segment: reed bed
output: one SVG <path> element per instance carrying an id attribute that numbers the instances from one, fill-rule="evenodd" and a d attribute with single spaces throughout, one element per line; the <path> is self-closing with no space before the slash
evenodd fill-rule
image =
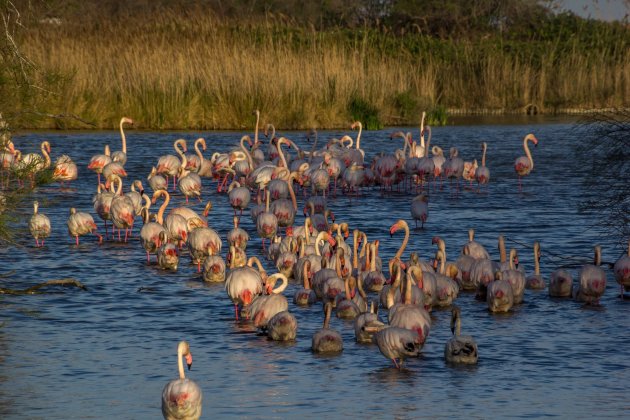
<path id="1" fill-rule="evenodd" d="M 64 22 L 60 25 L 46 24 L 34 25 L 24 36 L 22 43 L 25 53 L 46 72 L 58 76 L 49 80 L 53 94 L 44 96 L 41 103 L 94 122 L 97 127 L 114 127 L 122 114 L 133 117 L 140 127 L 159 129 L 237 129 L 251 126 L 251 110 L 260 109 L 264 120 L 285 129 L 346 127 L 352 119 L 373 117 L 376 125 L 415 124 L 421 111 L 438 107 L 453 109 L 488 109 L 500 112 L 523 112 L 533 104 L 539 112 L 550 113 L 562 108 L 598 108 L 627 106 L 630 95 L 630 56 L 628 52 L 628 36 L 622 37 L 612 45 L 594 48 L 570 42 L 542 41 L 535 43 L 509 43 L 493 38 L 480 41 L 439 40 L 418 34 L 399 36 L 367 29 L 353 31 L 341 29 L 323 31 L 268 23 L 246 24 L 221 21 L 202 12 L 189 15 L 163 14 L 149 20 L 96 23 Z M 50 126 L 50 121 L 41 120 L 39 126 Z"/>

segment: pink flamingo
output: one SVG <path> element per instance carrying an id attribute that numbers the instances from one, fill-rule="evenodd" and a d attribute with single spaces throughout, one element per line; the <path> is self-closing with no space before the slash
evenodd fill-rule
<path id="1" fill-rule="evenodd" d="M 79 244 L 79 237 L 89 233 L 94 233 L 99 239 L 99 243 L 102 243 L 102 236 L 96 232 L 97 228 L 92 217 L 89 213 L 81 212 L 77 212 L 74 207 L 70 209 L 70 215 L 67 224 L 70 236 L 75 237 L 77 247 Z"/>
<path id="2" fill-rule="evenodd" d="M 539 242 L 535 242 L 533 247 L 534 253 L 534 259 L 535 271 L 533 275 L 527 277 L 525 287 L 529 289 L 536 289 L 536 290 L 545 288 L 545 282 L 543 278 L 540 273 L 540 259 L 541 255 L 540 246 Z"/>
<path id="3" fill-rule="evenodd" d="M 103 154 L 99 154 L 92 156 L 88 165 L 88 169 L 93 170 L 98 176 L 98 183 L 101 184 L 101 176 L 104 167 L 108 164 L 112 162 L 109 145 L 105 145 L 105 149 Z"/>
<path id="4" fill-rule="evenodd" d="M 337 353 L 343 351 L 343 341 L 341 336 L 337 331 L 330 329 L 329 325 L 332 311 L 332 302 L 326 302 L 324 306 L 325 315 L 323 327 L 314 334 L 312 338 L 312 351 L 316 353 Z"/>
<path id="5" fill-rule="evenodd" d="M 490 172 L 486 165 L 486 159 L 487 143 L 483 141 L 482 146 L 482 155 L 481 166 L 478 167 L 475 172 L 475 178 L 478 183 L 478 192 L 481 185 L 487 185 L 490 179 Z"/>
<path id="6" fill-rule="evenodd" d="M 202 411 L 202 392 L 200 387 L 193 381 L 186 378 L 183 365 L 182 358 L 186 357 L 186 361 L 189 371 L 192 365 L 192 356 L 189 345 L 186 341 L 181 341 L 178 345 L 177 353 L 178 359 L 179 378 L 169 381 L 165 386 L 162 393 L 162 414 L 166 420 L 171 420 L 184 419 L 195 420 L 200 418 Z"/>
<path id="7" fill-rule="evenodd" d="M 625 297 L 624 296 L 624 291 L 630 290 L 630 242 L 629 240 L 627 253 L 620 257 L 615 263 L 613 269 L 616 281 L 620 285 L 621 289 L 621 298 Z"/>
<path id="8" fill-rule="evenodd" d="M 172 155 L 165 155 L 160 157 L 157 164 L 156 169 L 157 174 L 161 174 L 166 176 L 167 186 L 169 176 L 173 177 L 173 190 L 175 190 L 177 179 L 177 175 L 181 166 L 186 163 L 186 158 L 184 154 L 187 150 L 186 141 L 183 139 L 179 139 L 174 142 L 173 146 L 179 157 Z"/>
<path id="9" fill-rule="evenodd" d="M 421 227 L 422 229 L 428 217 L 428 203 L 429 199 L 426 194 L 421 194 L 414 198 L 411 205 L 411 215 L 415 222 L 417 229 L 417 221 L 420 220 L 421 222 Z"/>
<path id="10" fill-rule="evenodd" d="M 531 133 L 526 135 L 523 141 L 523 147 L 525 152 L 525 156 L 521 156 L 517 158 L 514 164 L 515 171 L 518 175 L 519 183 L 519 191 L 522 191 L 521 177 L 526 176 L 534 169 L 534 162 L 530 150 L 528 146 L 528 141 L 531 141 L 536 148 L 539 140 Z"/>
<path id="11" fill-rule="evenodd" d="M 578 276 L 578 286 L 574 294 L 576 300 L 590 304 L 598 304 L 600 298 L 605 291 L 606 285 L 606 272 L 600 267 L 601 261 L 601 248 L 598 244 L 595 248 L 594 264 L 585 264 L 580 270 Z"/>
<path id="12" fill-rule="evenodd" d="M 111 157 L 113 162 L 118 162 L 124 166 L 127 161 L 127 150 L 126 137 L 123 128 L 123 124 L 129 124 L 133 125 L 133 120 L 126 117 L 122 117 L 120 121 L 119 126 L 121 136 L 122 146 L 122 150 L 113 152 Z"/>

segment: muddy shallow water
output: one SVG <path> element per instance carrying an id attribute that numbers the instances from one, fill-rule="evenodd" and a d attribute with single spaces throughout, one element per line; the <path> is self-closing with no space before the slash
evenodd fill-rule
<path id="1" fill-rule="evenodd" d="M 548 298 L 547 291 L 525 291 L 525 302 L 506 315 L 493 315 L 469 293 L 461 293 L 456 303 L 462 309 L 462 332 L 476 338 L 481 359 L 475 367 L 454 367 L 444 364 L 443 348 L 450 335 L 450 311 L 433 311 L 432 329 L 420 358 L 408 360 L 400 372 L 371 345 L 355 344 L 351 321 L 332 320 L 331 327 L 342 333 L 345 351 L 336 357 L 311 354 L 311 338 L 323 322 L 321 303 L 307 308 L 295 307 L 290 300 L 297 286 L 293 282 L 285 292 L 299 325 L 297 341 L 282 345 L 257 334 L 250 324 L 234 322 L 232 305 L 222 284 L 204 284 L 187 256 L 182 256 L 178 272 L 165 272 L 147 263 L 137 235 L 127 244 L 107 240 L 100 246 L 93 237 L 82 237 L 78 248 L 65 228 L 70 206 L 93 214 L 102 234 L 103 226 L 91 207 L 97 176 L 86 168 L 89 158 L 109 143 L 114 151 L 120 149 L 118 132 L 23 134 L 14 141 L 23 152 L 35 151 L 43 137 L 51 142 L 53 159 L 66 152 L 79 164 L 79 180 L 66 190 L 52 184 L 33 194 L 52 221 L 53 233 L 40 250 L 25 229 L 15 245 L 0 248 L 1 273 L 15 272 L 1 281 L 6 287 L 25 288 L 37 282 L 70 276 L 87 285 L 88 292 L 68 289 L 60 293 L 29 296 L 3 296 L 0 301 L 0 416 L 4 418 L 55 419 L 78 418 L 159 418 L 161 391 L 166 383 L 177 376 L 176 342 L 188 339 L 195 361 L 187 375 L 203 388 L 203 418 L 235 416 L 250 418 L 304 418 L 357 416 L 375 418 L 465 417 L 478 418 L 558 416 L 564 418 L 619 417 L 628 412 L 627 390 L 630 378 L 628 301 L 621 301 L 611 270 L 607 268 L 608 286 L 600 307 L 588 307 L 570 300 Z M 467 239 L 467 228 L 476 228 L 476 240 L 485 245 L 494 259 L 498 259 L 497 235 L 504 234 L 509 248 L 516 247 L 528 274 L 533 271 L 532 243 L 539 240 L 542 250 L 541 271 L 545 278 L 558 266 L 574 261 L 571 271 L 592 259 L 593 244 L 602 244 L 604 262 L 614 262 L 623 251 L 593 223 L 593 215 L 579 213 L 577 207 L 584 196 L 582 182 L 587 173 L 580 171 L 572 153 L 578 136 L 568 123 L 530 125 L 482 125 L 434 128 L 432 141 L 445 149 L 456 144 L 465 159 L 480 158 L 480 142 L 487 141 L 491 181 L 487 192 L 464 190 L 456 197 L 448 187 L 430 194 L 429 219 L 424 229 L 414 229 L 409 211 L 412 194 L 403 192 L 382 193 L 377 189 L 364 190 L 358 199 L 339 194 L 328 202 L 337 219 L 365 231 L 370 240 L 380 239 L 380 254 L 386 262 L 401 244 L 402 232 L 390 238 L 389 227 L 401 217 L 413 226 L 407 253 L 416 251 L 425 259 L 435 255 L 430 239 L 437 234 L 445 238 L 449 259 L 454 259 Z M 153 133 L 128 130 L 128 179 L 144 179 L 160 155 L 172 153 L 172 142 L 179 137 L 208 139 L 209 152 L 230 150 L 241 136 L 241 132 Z M 204 198 L 214 201 L 209 224 L 223 236 L 223 257 L 226 251 L 225 236 L 232 226 L 232 211 L 224 194 L 216 194 L 216 182 L 204 179 Z M 535 132 L 540 144 L 533 152 L 536 167 L 519 192 L 512 162 L 523 153 L 522 140 L 526 133 Z M 368 158 L 402 143 L 388 140 L 390 131 L 364 132 L 361 144 Z M 251 233 L 247 254 L 261 256 L 261 245 L 252 222 L 246 214 L 241 226 Z M 286 133 L 300 145 L 307 145 L 303 133 Z M 32 209 L 27 202 L 20 225 L 24 230 Z M 177 193 L 170 205 L 181 205 L 183 198 Z M 345 133 L 326 132 L 319 135 L 325 139 Z M 190 206 L 200 212 L 204 203 L 194 202 Z"/>

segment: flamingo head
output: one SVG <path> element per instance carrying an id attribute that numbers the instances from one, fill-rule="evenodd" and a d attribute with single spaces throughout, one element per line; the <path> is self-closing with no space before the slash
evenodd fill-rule
<path id="1" fill-rule="evenodd" d="M 186 359 L 186 363 L 189 371 L 191 369 L 192 363 L 192 355 L 190 352 L 185 356 Z"/>
<path id="2" fill-rule="evenodd" d="M 432 244 L 438 244 L 440 240 L 440 237 L 438 236 L 434 236 L 432 239 Z"/>
<path id="3" fill-rule="evenodd" d="M 390 236 L 394 236 L 392 235 L 401 228 L 403 227 L 403 222 L 405 221 L 400 220 L 398 221 L 390 227 Z"/>
<path id="4" fill-rule="evenodd" d="M 290 226 L 286 228 L 286 236 L 292 237 L 293 235 L 293 228 L 294 227 Z"/>

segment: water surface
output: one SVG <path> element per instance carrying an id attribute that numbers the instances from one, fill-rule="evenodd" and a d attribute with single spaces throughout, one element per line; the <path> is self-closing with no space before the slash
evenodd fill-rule
<path id="1" fill-rule="evenodd" d="M 203 418 L 235 416 L 249 418 L 341 418 L 347 416 L 377 418 L 476 418 L 557 416 L 562 418 L 619 417 L 628 412 L 627 392 L 630 378 L 628 302 L 620 301 L 611 270 L 601 308 L 586 307 L 575 301 L 549 298 L 546 291 L 525 291 L 525 302 L 507 315 L 493 315 L 468 292 L 456 299 L 463 313 L 463 332 L 476 337 L 481 357 L 478 366 L 459 368 L 444 364 L 443 347 L 450 336 L 448 311 L 433 311 L 433 326 L 420 358 L 409 360 L 400 372 L 372 346 L 355 344 L 351 322 L 334 319 L 331 324 L 344 338 L 344 353 L 331 357 L 316 356 L 310 352 L 311 338 L 323 322 L 321 303 L 305 309 L 288 304 L 299 323 L 298 341 L 286 345 L 272 342 L 233 320 L 233 307 L 221 284 L 204 284 L 185 255 L 175 274 L 146 264 L 144 251 L 136 237 L 127 244 L 108 241 L 99 246 L 93 237 L 83 237 L 77 249 L 66 228 L 69 207 L 93 213 L 102 233 L 102 223 L 92 211 L 91 198 L 95 191 L 96 175 L 86 168 L 89 158 L 109 143 L 114 151 L 120 148 L 117 132 L 35 133 L 18 136 L 14 143 L 24 152 L 36 151 L 43 138 L 51 141 L 53 159 L 65 152 L 79 164 L 79 179 L 69 190 L 47 185 L 33 195 L 53 223 L 53 233 L 40 250 L 25 230 L 15 246 L 0 248 L 1 272 L 16 271 L 2 281 L 7 287 L 24 288 L 41 281 L 73 276 L 89 287 L 87 292 L 70 289 L 54 294 L 2 297 L 0 332 L 0 414 L 1 418 L 58 419 L 160 418 L 161 388 L 177 375 L 175 350 L 180 339 L 189 340 L 194 358 L 193 368 L 187 374 L 204 389 Z M 431 239 L 435 234 L 445 238 L 449 259 L 455 259 L 467 238 L 467 229 L 476 228 L 477 238 L 498 260 L 497 235 L 506 235 L 508 247 L 518 247 L 521 262 L 529 273 L 533 272 L 532 242 L 540 241 L 543 253 L 540 269 L 545 277 L 558 266 L 577 261 L 572 270 L 591 259 L 593 244 L 602 244 L 604 261 L 614 262 L 622 251 L 594 225 L 593 215 L 579 213 L 577 207 L 584 196 L 582 182 L 585 175 L 572 154 L 578 136 L 568 123 L 533 125 L 483 125 L 434 128 L 433 142 L 446 149 L 457 145 L 465 159 L 480 158 L 480 141 L 488 142 L 487 164 L 492 176 L 487 192 L 464 191 L 457 197 L 447 187 L 430 195 L 430 214 L 425 229 L 412 229 L 408 252 L 417 251 L 424 259 L 434 255 Z M 413 225 L 409 211 L 412 193 L 382 193 L 374 189 L 364 191 L 358 200 L 339 195 L 328 202 L 338 219 L 367 232 L 369 239 L 380 239 L 380 254 L 386 262 L 400 246 L 402 233 L 390 238 L 389 227 L 401 217 Z M 200 135 L 208 139 L 209 153 L 234 148 L 242 132 L 156 133 L 129 130 L 128 179 L 144 179 L 160 155 L 173 153 L 172 142 L 182 136 L 191 142 Z M 214 201 L 209 224 L 224 237 L 231 228 L 231 211 L 225 195 L 216 194 L 216 182 L 204 179 L 205 198 Z M 524 191 L 520 194 L 512 162 L 523 153 L 522 138 L 534 131 L 540 143 L 534 151 L 535 169 L 524 181 Z M 362 145 L 368 158 L 402 144 L 388 139 L 389 130 L 363 133 Z M 248 214 L 241 225 L 252 235 L 247 255 L 261 255 L 261 245 Z M 304 133 L 286 133 L 300 145 L 306 145 Z M 25 206 L 20 227 L 25 228 L 32 208 Z M 321 138 L 351 134 L 339 131 L 320 133 Z M 290 299 L 297 285 L 292 284 L 284 294 Z M 171 206 L 183 204 L 182 196 L 176 195 Z M 192 203 L 192 207 L 200 212 L 204 203 Z"/>

